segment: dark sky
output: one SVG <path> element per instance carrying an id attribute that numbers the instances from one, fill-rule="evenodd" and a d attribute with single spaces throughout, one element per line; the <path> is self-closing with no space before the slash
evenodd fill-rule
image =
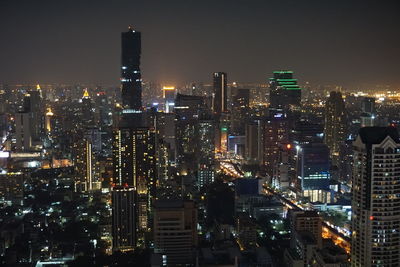
<path id="1" fill-rule="evenodd" d="M 213 71 L 226 71 L 230 81 L 254 82 L 264 82 L 274 69 L 292 69 L 301 81 L 326 84 L 339 84 L 351 87 L 369 85 L 382 84 L 400 87 L 400 5 L 397 1 L 317 0 L 270 1 L 266 0 L 227 1 L 223 0 L 163 0 L 159 1 L 85 0 L 20 1 L 16 0 L 0 0 L 0 82 L 68 82 L 81 82 L 118 84 L 120 65 L 120 32 L 126 30 L 129 25 L 142 32 L 142 71 L 144 79 L 168 83 L 199 81 L 209 82 Z"/>

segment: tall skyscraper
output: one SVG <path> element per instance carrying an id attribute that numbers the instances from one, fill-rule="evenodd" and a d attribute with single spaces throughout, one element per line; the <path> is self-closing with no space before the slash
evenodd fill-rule
<path id="1" fill-rule="evenodd" d="M 227 111 L 227 74 L 223 72 L 215 72 L 213 75 L 213 85 L 214 91 L 213 108 L 213 112 L 218 116 Z"/>
<path id="2" fill-rule="evenodd" d="M 345 106 L 343 98 L 341 93 L 339 92 L 332 91 L 329 97 L 326 102 L 325 117 L 325 127 L 324 131 L 325 143 L 329 147 L 330 151 L 330 155 L 332 160 L 332 165 L 339 166 L 341 153 L 340 152 L 346 140 L 346 121 Z"/>
<path id="3" fill-rule="evenodd" d="M 270 100 L 270 108 L 277 109 L 285 109 L 291 105 L 296 107 L 300 106 L 301 98 L 301 88 L 297 84 L 297 79 L 293 79 L 293 71 L 280 70 L 282 71 L 273 71 L 273 78 L 269 78 Z"/>
<path id="4" fill-rule="evenodd" d="M 141 110 L 142 106 L 142 101 L 141 97 L 142 91 L 140 66 L 141 46 L 141 33 L 133 30 L 130 26 L 128 32 L 123 32 L 121 36 L 122 40 L 121 53 L 121 61 L 122 65 L 121 67 L 122 99 L 123 109 Z"/>
<path id="5" fill-rule="evenodd" d="M 141 77 L 140 68 L 141 34 L 129 28 L 128 32 L 122 33 L 122 76 L 121 80 L 122 86 L 122 100 L 123 106 L 122 115 L 117 127 L 113 129 L 113 151 L 114 183 L 119 186 L 129 187 L 129 194 L 133 194 L 131 198 L 121 197 L 119 206 L 134 206 L 132 211 L 134 220 L 135 228 L 128 228 L 135 233 L 128 233 L 135 236 L 134 246 L 146 246 L 145 234 L 148 230 L 148 224 L 151 220 L 151 202 L 154 196 L 157 176 L 156 172 L 155 139 L 154 133 L 147 127 L 143 126 L 142 112 Z M 118 235 L 112 237 L 118 240 L 125 239 L 124 234 L 117 229 L 119 226 L 113 223 L 113 234 Z M 118 208 L 113 203 L 113 216 L 121 216 Z"/>
<path id="6" fill-rule="evenodd" d="M 399 177 L 400 169 L 400 143 L 398 131 L 393 127 L 366 127 L 360 129 L 358 137 L 353 144 L 354 150 L 354 162 L 352 180 L 352 211 L 351 228 L 352 232 L 351 241 L 351 266 L 364 266 L 368 267 L 373 266 L 400 266 L 400 212 L 399 208 L 400 204 L 400 181 Z"/>

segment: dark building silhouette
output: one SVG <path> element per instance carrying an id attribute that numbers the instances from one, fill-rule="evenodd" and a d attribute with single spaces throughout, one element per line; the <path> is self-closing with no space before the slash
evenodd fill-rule
<path id="1" fill-rule="evenodd" d="M 123 32 L 121 36 L 122 41 L 121 52 L 121 65 L 122 100 L 123 108 L 126 109 L 140 110 L 142 107 L 141 93 L 142 93 L 140 65 L 141 45 L 141 33 L 133 30 L 131 27 L 127 32 Z"/>
<path id="2" fill-rule="evenodd" d="M 135 191 L 133 187 L 125 186 L 115 186 L 112 191 L 112 222 L 113 250 L 129 251 L 134 249 L 136 246 L 136 227 L 137 223 L 135 207 L 135 200 L 136 196 Z"/>
<path id="3" fill-rule="evenodd" d="M 270 99 L 270 107 L 274 109 L 286 109 L 289 105 L 296 106 L 300 106 L 301 98 L 301 88 L 297 84 L 297 79 L 293 79 L 293 71 L 285 71 L 274 71 L 273 73 L 274 77 L 269 79 Z"/>

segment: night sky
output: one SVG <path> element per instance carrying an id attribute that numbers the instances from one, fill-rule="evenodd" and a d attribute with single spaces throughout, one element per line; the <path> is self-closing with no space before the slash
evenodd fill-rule
<path id="1" fill-rule="evenodd" d="M 129 24 L 142 33 L 142 67 L 143 79 L 172 84 L 195 81 L 211 82 L 211 74 L 215 71 L 227 71 L 229 81 L 253 82 L 265 82 L 274 69 L 292 69 L 301 82 L 309 81 L 313 84 L 338 84 L 353 88 L 360 86 L 389 85 L 400 88 L 400 4 L 396 1 L 318 0 L 270 1 L 266 0 L 228 1 L 220 0 L 208 1 L 172 0 L 150 1 L 87 0 L 51 1 L 34 1 L 0 0 L 0 83 L 30 82 L 95 83 L 118 84 L 120 68 L 120 31 L 126 31 Z"/>

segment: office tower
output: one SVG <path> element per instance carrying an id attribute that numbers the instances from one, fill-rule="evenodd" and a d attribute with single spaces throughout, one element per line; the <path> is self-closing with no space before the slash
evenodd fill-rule
<path id="1" fill-rule="evenodd" d="M 271 176 L 273 175 L 273 171 L 278 162 L 279 158 L 280 145 L 283 144 L 285 145 L 289 143 L 289 121 L 287 117 L 284 113 L 280 112 L 270 112 L 270 115 L 265 119 L 264 124 L 263 136 L 264 146 L 264 153 L 263 158 L 267 173 Z"/>
<path id="2" fill-rule="evenodd" d="M 297 84 L 297 79 L 293 79 L 293 71 L 286 71 L 283 70 L 279 71 L 273 71 L 273 78 L 269 79 L 270 98 L 269 100 L 270 104 L 270 108 L 275 109 L 285 109 L 291 106 L 296 107 L 300 107 L 301 97 L 301 88 Z"/>
<path id="3" fill-rule="evenodd" d="M 376 112 L 375 105 L 375 98 L 369 97 L 364 97 L 361 103 L 362 114 L 361 115 L 361 127 L 370 127 L 375 125 Z"/>
<path id="4" fill-rule="evenodd" d="M 227 103 L 227 77 L 226 73 L 222 72 L 215 72 L 213 75 L 213 86 L 214 90 L 213 107 L 213 111 L 217 116 L 217 117 L 228 110 Z"/>
<path id="5" fill-rule="evenodd" d="M 332 160 L 332 164 L 336 166 L 340 165 L 340 151 L 346 140 L 346 121 L 345 106 L 344 101 L 340 92 L 332 91 L 329 97 L 326 102 L 325 111 L 325 126 L 324 135 L 326 144 L 330 150 L 330 155 Z"/>
<path id="6" fill-rule="evenodd" d="M 291 144 L 280 144 L 279 147 L 278 160 L 278 164 L 276 165 L 275 166 L 273 170 L 272 183 L 273 186 L 281 190 L 285 190 L 289 188 L 290 184 L 292 181 L 292 157 L 291 159 L 293 147 Z"/>
<path id="7" fill-rule="evenodd" d="M 82 99 L 82 107 L 81 105 L 82 111 L 82 122 L 84 126 L 85 127 L 94 125 L 94 115 L 92 101 L 89 94 L 88 89 L 85 89 Z"/>
<path id="8" fill-rule="evenodd" d="M 136 232 L 137 223 L 136 218 L 135 197 L 136 193 L 134 188 L 129 186 L 116 186 L 112 188 L 112 241 L 113 251 L 128 251 L 133 250 L 136 246 L 137 239 Z"/>
<path id="9" fill-rule="evenodd" d="M 201 119 L 209 113 L 209 112 L 205 104 L 205 98 L 200 96 L 195 96 L 178 94 L 175 101 L 175 109 L 176 119 L 175 123 L 176 131 L 176 145 L 177 157 L 178 171 L 182 173 L 188 173 L 193 172 L 198 168 L 199 150 L 200 149 L 199 142 L 199 123 Z M 206 126 L 207 123 L 203 125 Z"/>
<path id="10" fill-rule="evenodd" d="M 141 97 L 142 91 L 140 66 L 141 46 L 141 33 L 136 31 L 129 27 L 128 31 L 121 34 L 122 41 L 121 46 L 121 75 L 122 91 L 121 95 L 122 99 L 123 109 L 129 109 L 138 111 L 142 109 L 142 102 Z"/>
<path id="11" fill-rule="evenodd" d="M 354 150 L 354 160 L 352 180 L 352 211 L 351 228 L 352 232 L 351 241 L 351 266 L 400 266 L 400 213 L 399 209 L 400 201 L 400 182 L 399 178 L 400 168 L 399 164 L 400 156 L 400 143 L 398 131 L 393 127 L 366 127 L 360 129 L 358 136 L 353 144 Z"/>
<path id="12" fill-rule="evenodd" d="M 80 192 L 84 192 L 91 191 L 95 189 L 94 184 L 95 180 L 93 167 L 95 162 L 94 161 L 94 156 L 92 147 L 92 143 L 87 139 L 84 138 L 75 142 L 74 143 L 73 150 L 73 154 L 75 173 L 75 191 Z"/>
<path id="13" fill-rule="evenodd" d="M 262 139 L 263 133 L 262 134 L 263 126 L 260 120 L 255 120 L 257 121 L 252 121 L 245 124 L 245 158 L 250 164 L 253 163 L 260 164 L 262 163 L 263 155 L 263 143 Z"/>
<path id="14" fill-rule="evenodd" d="M 166 113 L 170 113 L 174 111 L 173 110 L 175 103 L 175 87 L 169 86 L 164 86 L 162 90 L 163 94 L 164 106 L 164 110 Z"/>
<path id="15" fill-rule="evenodd" d="M 16 144 L 16 150 L 19 151 L 28 151 L 31 149 L 32 143 L 32 138 L 30 114 L 29 112 L 19 112 L 15 114 Z"/>
<path id="16" fill-rule="evenodd" d="M 109 101 L 109 96 L 107 96 L 106 92 L 102 91 L 101 91 L 96 94 L 95 98 L 97 117 L 99 119 L 95 120 L 98 121 L 100 127 L 109 126 L 110 126 L 112 122 L 111 117 L 111 115 L 110 115 L 112 111 L 111 106 L 111 101 Z"/>
<path id="17" fill-rule="evenodd" d="M 323 141 L 324 129 L 323 125 L 302 119 L 303 120 L 297 121 L 295 122 L 294 127 L 292 131 L 291 138 L 293 144 L 295 145 L 299 145 L 313 143 L 322 143 Z"/>
<path id="18" fill-rule="evenodd" d="M 248 121 L 247 120 L 249 116 L 250 106 L 250 90 L 248 89 L 238 89 L 237 88 L 236 93 L 233 97 L 232 106 L 232 114 L 231 119 L 232 123 L 231 128 L 231 132 L 236 135 L 243 135 L 245 132 L 244 121 Z"/>
<path id="19" fill-rule="evenodd" d="M 42 103 L 41 90 L 39 84 L 36 89 L 37 90 L 29 90 L 27 94 L 24 97 L 24 104 L 23 102 L 24 110 L 25 112 L 29 113 L 30 120 L 31 124 L 30 124 L 32 140 L 34 141 L 38 141 L 40 140 L 40 136 L 42 132 Z"/>
<path id="20" fill-rule="evenodd" d="M 203 118 L 198 122 L 196 131 L 198 135 L 198 140 L 199 144 L 201 144 L 198 148 L 198 153 L 197 161 L 198 159 L 197 184 L 199 188 L 200 188 L 213 182 L 215 177 L 214 163 L 215 157 L 215 145 L 214 141 L 215 137 L 215 122 L 210 118 Z"/>
<path id="21" fill-rule="evenodd" d="M 304 197 L 309 198 L 311 202 L 316 202 L 329 203 L 333 200 L 329 188 L 331 175 L 330 174 L 330 166 L 329 149 L 324 143 L 311 143 L 309 144 L 296 146 L 297 161 L 296 168 L 296 175 L 297 179 L 296 184 L 300 194 Z"/>
<path id="22" fill-rule="evenodd" d="M 154 214 L 154 225 L 153 229 L 154 233 L 154 252 L 161 255 L 165 260 L 165 266 L 173 266 L 182 264 L 194 264 L 194 250 L 198 243 L 197 236 L 197 209 L 193 201 L 171 200 L 163 200 L 155 202 Z"/>

